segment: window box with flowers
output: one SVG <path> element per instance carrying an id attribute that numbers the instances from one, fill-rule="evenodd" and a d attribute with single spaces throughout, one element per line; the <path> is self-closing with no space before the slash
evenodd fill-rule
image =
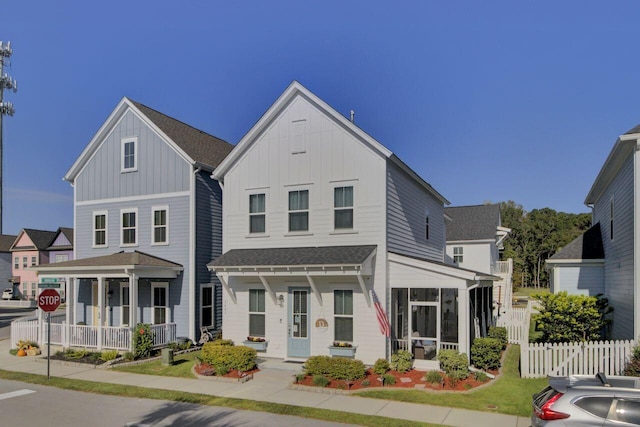
<path id="1" fill-rule="evenodd" d="M 266 351 L 268 343 L 268 342 L 265 338 L 261 337 L 248 336 L 246 340 L 244 342 L 243 340 L 243 345 L 254 349 L 257 351 Z"/>
<path id="2" fill-rule="evenodd" d="M 331 345 L 329 347 L 329 352 L 332 357 L 341 357 L 354 358 L 357 347 L 349 342 L 340 342 L 336 341 Z"/>

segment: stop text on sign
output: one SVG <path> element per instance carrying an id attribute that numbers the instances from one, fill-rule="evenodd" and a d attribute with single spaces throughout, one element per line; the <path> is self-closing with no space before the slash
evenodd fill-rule
<path id="1" fill-rule="evenodd" d="M 42 310 L 46 312 L 55 311 L 61 303 L 61 298 L 59 294 L 56 290 L 52 289 L 45 289 L 38 297 L 38 305 Z"/>

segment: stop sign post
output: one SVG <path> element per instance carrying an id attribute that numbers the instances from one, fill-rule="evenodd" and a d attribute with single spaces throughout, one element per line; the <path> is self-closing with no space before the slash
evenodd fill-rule
<path id="1" fill-rule="evenodd" d="M 50 288 L 42 290 L 38 297 L 38 307 L 42 310 L 47 313 L 48 328 L 47 341 L 47 378 L 50 379 L 50 358 L 51 336 L 51 312 L 55 311 L 59 307 L 61 300 L 60 295 L 57 290 Z"/>
<path id="2" fill-rule="evenodd" d="M 48 313 L 56 310 L 59 306 L 61 302 L 61 297 L 57 290 L 49 288 L 50 289 L 45 289 L 39 294 L 38 299 L 38 304 L 39 308 Z"/>

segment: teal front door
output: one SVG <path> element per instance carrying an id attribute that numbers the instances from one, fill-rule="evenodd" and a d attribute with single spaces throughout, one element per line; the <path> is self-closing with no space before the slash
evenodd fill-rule
<path id="1" fill-rule="evenodd" d="M 287 355 L 291 358 L 308 358 L 310 354 L 309 319 L 309 289 L 289 288 L 288 297 L 288 348 Z"/>

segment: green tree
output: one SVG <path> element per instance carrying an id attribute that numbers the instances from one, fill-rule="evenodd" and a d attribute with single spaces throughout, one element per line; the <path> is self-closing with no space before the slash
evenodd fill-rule
<path id="1" fill-rule="evenodd" d="M 566 291 L 555 294 L 537 294 L 533 295 L 540 303 L 539 313 L 533 316 L 536 328 L 543 333 L 539 341 L 552 343 L 565 342 L 576 342 L 600 340 L 605 338 L 608 327 L 611 322 L 609 315 L 613 309 L 608 306 L 608 300 L 599 296 L 595 297 L 580 295 L 568 295 Z"/>

